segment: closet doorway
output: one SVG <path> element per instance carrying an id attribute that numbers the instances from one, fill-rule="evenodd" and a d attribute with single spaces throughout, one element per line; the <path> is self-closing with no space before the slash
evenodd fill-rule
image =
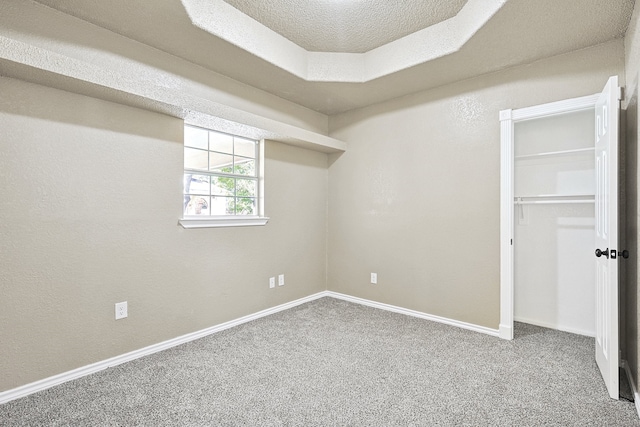
<path id="1" fill-rule="evenodd" d="M 514 235 L 513 239 L 514 261 L 514 321 L 595 337 L 595 266 L 592 248 L 595 243 L 595 141 L 594 131 L 595 112 L 593 107 L 514 123 Z"/>
<path id="2" fill-rule="evenodd" d="M 501 111 L 501 306 L 500 337 L 513 340 L 513 320 L 595 337 L 597 362 L 611 397 L 618 399 L 618 359 L 617 184 L 618 127 L 620 90 L 617 84 L 617 77 L 611 77 L 600 94 L 519 109 Z"/>

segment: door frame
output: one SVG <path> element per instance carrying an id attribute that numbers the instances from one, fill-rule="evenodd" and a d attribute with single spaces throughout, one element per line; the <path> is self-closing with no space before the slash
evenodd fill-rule
<path id="1" fill-rule="evenodd" d="M 595 108 L 596 103 L 600 94 L 596 94 L 517 109 L 509 109 L 500 111 L 501 166 L 500 210 L 500 314 L 499 337 L 503 339 L 512 340 L 514 336 L 514 252 L 513 248 L 514 226 L 514 146 L 515 140 L 514 125 L 518 122 Z"/>

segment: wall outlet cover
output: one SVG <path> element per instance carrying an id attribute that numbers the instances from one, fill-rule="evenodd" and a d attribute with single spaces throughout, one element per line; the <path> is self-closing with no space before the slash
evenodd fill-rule
<path id="1" fill-rule="evenodd" d="M 269 288 L 275 288 L 275 277 L 271 277 L 269 280 Z"/>
<path id="2" fill-rule="evenodd" d="M 285 282 L 285 278 L 284 274 L 280 274 L 278 277 L 278 285 L 280 286 L 284 286 Z"/>
<path id="3" fill-rule="evenodd" d="M 117 320 L 128 317 L 128 306 L 127 301 L 123 301 L 125 302 L 116 303 L 115 306 L 115 319 Z"/>

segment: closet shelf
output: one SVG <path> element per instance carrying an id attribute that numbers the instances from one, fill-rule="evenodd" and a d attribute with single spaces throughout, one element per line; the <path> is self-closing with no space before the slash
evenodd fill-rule
<path id="1" fill-rule="evenodd" d="M 518 155 L 514 157 L 516 160 L 525 159 L 531 159 L 543 157 L 547 157 L 561 155 L 573 154 L 582 153 L 595 152 L 595 147 L 588 147 L 590 148 L 585 148 L 559 151 L 547 152 L 523 155 Z"/>
<path id="2" fill-rule="evenodd" d="M 581 194 L 579 195 L 540 195 L 518 196 L 514 197 L 514 204 L 519 205 L 542 204 L 588 204 L 595 203 L 595 195 L 591 194 Z"/>

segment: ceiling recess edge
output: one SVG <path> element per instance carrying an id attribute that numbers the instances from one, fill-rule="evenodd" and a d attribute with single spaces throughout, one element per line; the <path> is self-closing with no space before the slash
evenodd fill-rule
<path id="1" fill-rule="evenodd" d="M 508 0 L 469 0 L 456 16 L 364 53 L 312 52 L 306 50 L 221 0 L 180 0 L 193 25 L 242 49 L 302 79 L 313 82 L 364 83 L 456 52 L 505 5 Z"/>

